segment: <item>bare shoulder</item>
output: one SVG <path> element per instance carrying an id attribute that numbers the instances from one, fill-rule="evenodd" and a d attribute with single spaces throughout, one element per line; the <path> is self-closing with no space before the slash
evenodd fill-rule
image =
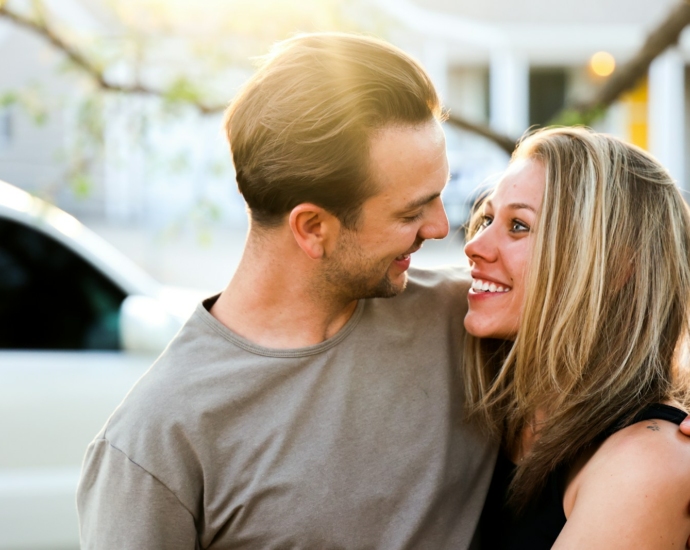
<path id="1" fill-rule="evenodd" d="M 568 485 L 564 500 L 564 507 L 568 521 L 555 548 L 600 547 L 615 543 L 618 547 L 653 548 L 684 548 L 690 534 L 690 438 L 683 435 L 676 424 L 663 420 L 646 420 L 627 427 L 605 440 Z"/>
<path id="2" fill-rule="evenodd" d="M 686 489 L 682 497 L 690 502 L 690 438 L 682 434 L 675 423 L 659 419 L 652 419 L 636 423 L 617 432 L 605 440 L 584 467 L 581 473 L 580 486 L 608 483 L 615 478 L 625 482 L 621 490 L 628 492 L 645 491 L 654 486 L 654 493 L 645 499 L 666 498 L 665 491 L 677 492 L 681 487 Z"/>
<path id="3" fill-rule="evenodd" d="M 618 468 L 635 469 L 628 472 L 629 476 L 670 478 L 676 481 L 690 483 L 690 438 L 682 434 L 675 423 L 659 419 L 650 419 L 633 424 L 617 432 L 604 441 L 591 460 L 596 469 L 607 471 Z"/>

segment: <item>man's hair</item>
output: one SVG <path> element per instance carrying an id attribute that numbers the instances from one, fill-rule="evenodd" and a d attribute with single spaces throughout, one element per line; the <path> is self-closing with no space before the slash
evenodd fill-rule
<path id="1" fill-rule="evenodd" d="M 513 160 L 528 159 L 542 163 L 545 169 L 545 190 L 537 222 L 525 291 L 525 302 L 515 343 L 469 337 L 465 368 L 468 402 L 496 433 L 502 432 L 508 446 L 516 450 L 522 429 L 529 426 L 539 408 L 548 418 L 538 426 L 539 440 L 518 467 L 512 483 L 514 503 L 525 503 L 542 485 L 555 466 L 573 460 L 584 449 L 596 444 L 599 435 L 624 424 L 646 405 L 675 398 L 688 405 L 687 349 L 690 315 L 690 212 L 670 174 L 650 154 L 619 139 L 580 128 L 554 128 L 541 130 L 523 140 L 513 155 Z"/>
<path id="2" fill-rule="evenodd" d="M 227 109 L 224 123 L 234 162 L 238 186 L 249 208 L 252 221 L 262 228 L 276 227 L 297 204 L 309 202 L 324 208 L 339 218 L 346 227 L 355 227 L 362 203 L 377 192 L 376 184 L 370 176 L 369 145 L 371 137 L 377 130 L 390 125 L 417 125 L 442 116 L 442 107 L 431 80 L 419 64 L 402 51 L 380 40 L 363 36 L 334 33 L 301 35 L 279 43 Z"/>

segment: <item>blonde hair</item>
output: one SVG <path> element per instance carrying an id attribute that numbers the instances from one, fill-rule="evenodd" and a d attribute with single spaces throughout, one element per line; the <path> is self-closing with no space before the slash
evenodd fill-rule
<path id="1" fill-rule="evenodd" d="M 575 459 L 581 451 L 596 443 L 603 433 L 627 422 L 645 405 L 675 398 L 688 406 L 687 365 L 681 365 L 681 347 L 687 342 L 690 299 L 690 212 L 671 176 L 654 158 L 642 150 L 610 136 L 579 128 L 550 128 L 526 137 L 513 154 L 513 160 L 528 158 L 544 163 L 546 182 L 527 279 L 525 301 L 515 343 L 468 337 L 465 372 L 467 401 L 471 414 L 477 417 L 514 452 L 520 448 L 522 430 L 533 425 L 536 411 L 546 412 L 546 420 L 535 428 L 539 439 L 518 466 L 511 488 L 513 503 L 522 505 L 539 490 L 554 467 Z M 469 236 L 478 230 L 476 223 Z"/>
<path id="2" fill-rule="evenodd" d="M 253 221 L 263 227 L 277 226 L 298 203 L 312 202 L 330 211 L 349 227 L 356 223 L 361 204 L 377 191 L 376 182 L 370 181 L 369 141 L 375 131 L 387 125 L 415 125 L 443 117 L 442 107 L 432 82 L 420 65 L 401 50 L 381 40 L 357 35 L 334 33 L 300 35 L 278 44 L 227 109 L 224 123 L 231 148 L 238 186 L 248 205 Z"/>

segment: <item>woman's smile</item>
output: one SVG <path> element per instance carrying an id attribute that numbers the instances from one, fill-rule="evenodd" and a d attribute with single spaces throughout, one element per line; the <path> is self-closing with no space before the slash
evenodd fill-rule
<path id="1" fill-rule="evenodd" d="M 507 286 L 503 286 L 502 284 L 480 278 L 473 277 L 471 289 L 471 293 L 475 294 L 484 293 L 504 293 L 508 292 L 512 289 Z"/>

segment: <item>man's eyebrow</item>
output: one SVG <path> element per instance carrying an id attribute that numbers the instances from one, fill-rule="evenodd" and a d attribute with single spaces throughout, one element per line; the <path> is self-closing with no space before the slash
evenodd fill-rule
<path id="1" fill-rule="evenodd" d="M 536 209 L 532 206 L 528 204 L 524 203 L 511 203 L 505 206 L 507 207 L 507 208 L 515 210 L 524 209 L 530 210 L 536 214 Z M 487 200 L 484 204 L 487 206 L 493 206 L 491 200 Z"/>
<path id="2" fill-rule="evenodd" d="M 431 202 L 440 196 L 440 193 L 437 192 L 414 200 L 409 203 L 405 205 L 401 211 L 403 212 L 415 209 L 425 205 Z"/>

